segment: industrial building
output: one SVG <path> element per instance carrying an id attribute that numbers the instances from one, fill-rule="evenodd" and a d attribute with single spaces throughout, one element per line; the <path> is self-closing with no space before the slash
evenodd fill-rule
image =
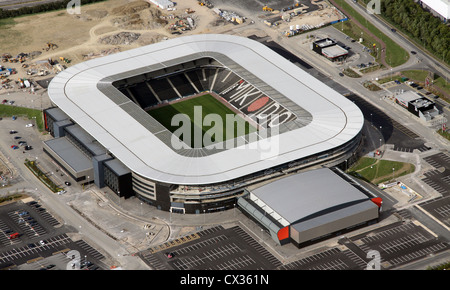
<path id="1" fill-rule="evenodd" d="M 446 23 L 450 18 L 450 1 L 448 0 L 419 0 L 418 2 L 424 8 L 429 10 L 432 14 L 438 17 L 444 22 Z"/>
<path id="2" fill-rule="evenodd" d="M 172 1 L 168 0 L 145 0 L 147 1 L 151 4 L 153 4 L 160 8 L 160 9 L 164 9 L 173 8 L 175 4 Z"/>
<path id="3" fill-rule="evenodd" d="M 439 115 L 439 111 L 436 106 L 435 103 L 424 96 L 418 93 L 411 91 L 407 91 L 402 93 L 395 96 L 396 103 L 407 109 L 411 113 L 416 116 L 425 121 L 429 121 Z"/>
<path id="4" fill-rule="evenodd" d="M 268 232 L 274 241 L 281 245 L 291 242 L 299 248 L 321 240 L 329 238 L 336 234 L 340 234 L 378 221 L 382 203 L 381 198 L 348 175 L 336 168 L 322 168 L 296 174 L 277 180 L 250 191 L 247 195 L 238 199 L 238 204 L 242 210 Z"/>
<path id="5" fill-rule="evenodd" d="M 316 165 L 337 166 L 353 156 L 360 146 L 363 117 L 361 110 L 352 102 L 264 45 L 251 39 L 229 35 L 202 34 L 193 36 L 185 36 L 95 59 L 71 66 L 53 78 L 48 88 L 48 94 L 55 107 L 44 111 L 46 128 L 55 139 L 44 142 L 45 151 L 80 184 L 93 182 L 99 187 L 108 187 L 121 197 L 133 196 L 162 210 L 183 213 L 205 213 L 233 208 L 238 198 L 247 195 L 244 188 Z M 145 110 L 172 102 L 181 102 L 187 97 L 192 98 L 205 91 L 215 95 L 224 103 L 231 106 L 246 118 L 265 115 L 277 117 L 278 122 L 268 121 L 268 128 L 222 142 L 223 147 L 189 147 L 177 148 L 173 145 L 174 135 Z"/>
<path id="6" fill-rule="evenodd" d="M 340 61 L 344 59 L 348 56 L 348 50 L 347 50 L 340 46 L 333 40 L 329 38 L 324 38 L 326 39 L 322 39 L 314 41 L 311 45 L 311 49 L 317 53 L 324 56 L 328 59 L 332 61 Z"/>

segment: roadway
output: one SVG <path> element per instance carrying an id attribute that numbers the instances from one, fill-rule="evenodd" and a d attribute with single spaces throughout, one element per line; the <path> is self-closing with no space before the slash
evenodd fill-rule
<path id="1" fill-rule="evenodd" d="M 434 57 L 418 47 L 397 30 L 395 33 L 391 31 L 392 26 L 386 23 L 379 17 L 374 14 L 369 14 L 365 8 L 351 0 L 346 0 L 346 2 L 354 8 L 354 9 L 386 35 L 409 52 L 412 51 L 416 51 L 417 55 L 411 55 L 412 62 L 407 62 L 406 64 L 393 68 L 393 72 L 404 70 L 406 66 L 409 69 L 427 69 L 444 77 L 447 76 L 447 79 L 450 75 L 450 68 Z"/>
<path id="2" fill-rule="evenodd" d="M 131 256 L 126 248 L 99 229 L 92 224 L 63 201 L 58 194 L 50 192 L 48 188 L 41 182 L 24 166 L 23 162 L 26 157 L 32 160 L 43 160 L 42 141 L 37 136 L 38 133 L 35 127 L 31 128 L 25 128 L 25 124 L 30 121 L 20 118 L 14 121 L 9 118 L 3 118 L 0 129 L 0 135 L 7 138 L 0 138 L 0 148 L 5 155 L 9 157 L 9 161 L 18 173 L 13 180 L 10 188 L 9 186 L 7 192 L 12 192 L 21 190 L 30 191 L 34 197 L 63 220 L 64 220 L 67 226 L 71 226 L 77 232 L 82 235 L 84 239 L 91 242 L 107 253 L 114 259 L 124 268 L 129 269 L 149 269 L 139 258 Z M 13 139 L 8 132 L 12 129 L 17 130 L 19 135 L 29 143 L 31 139 L 37 141 L 32 143 L 33 149 L 25 154 L 20 150 L 14 150 L 9 147 Z M 6 190 L 2 189 L 5 194 Z M 30 137 L 34 134 L 34 138 Z"/>

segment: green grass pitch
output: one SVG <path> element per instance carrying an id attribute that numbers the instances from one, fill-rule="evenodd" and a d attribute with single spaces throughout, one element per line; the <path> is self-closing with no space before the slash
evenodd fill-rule
<path id="1" fill-rule="evenodd" d="M 178 126 L 172 126 L 172 118 L 178 114 L 184 114 L 188 116 L 190 120 L 191 142 L 186 142 L 186 139 L 180 138 L 193 148 L 198 147 L 194 142 L 194 127 L 200 128 L 201 126 L 202 138 L 206 133 L 208 138 L 214 142 L 228 140 L 257 131 L 257 129 L 248 122 L 244 120 L 229 108 L 227 107 L 218 100 L 208 93 L 204 95 L 151 110 L 147 112 L 167 129 L 173 133 L 180 128 L 181 124 Z M 205 117 L 211 114 L 217 114 L 222 121 L 221 127 L 219 122 L 216 126 L 215 122 L 210 126 L 205 125 Z M 200 123 L 198 122 L 199 116 L 197 116 L 197 123 L 194 117 L 194 107 L 200 106 L 202 114 Z M 227 126 L 226 117 L 228 115 L 234 117 L 239 121 Z M 240 126 L 245 126 L 245 128 L 239 127 Z M 218 136 L 221 132 L 222 136 Z M 201 147 L 204 146 L 203 141 Z"/>

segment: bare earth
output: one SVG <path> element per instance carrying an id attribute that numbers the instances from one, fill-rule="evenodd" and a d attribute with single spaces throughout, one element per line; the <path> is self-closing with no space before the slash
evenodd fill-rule
<path id="1" fill-rule="evenodd" d="M 158 9 L 155 5 L 151 5 L 144 1 L 109 0 L 104 2 L 83 6 L 79 15 L 72 15 L 64 11 L 58 11 L 16 18 L 14 25 L 0 29 L 0 53 L 10 53 L 13 57 L 20 53 L 40 52 L 41 54 L 32 60 L 28 59 L 25 63 L 30 65 L 36 61 L 49 59 L 58 60 L 62 57 L 72 60 L 67 66 L 82 62 L 88 59 L 119 51 L 123 51 L 160 41 L 167 38 L 173 38 L 177 36 L 171 34 L 168 28 L 175 20 L 171 19 L 163 20 L 159 16 L 180 15 L 185 15 L 186 7 L 196 11 L 190 15 L 196 20 L 196 28 L 191 31 L 185 31 L 183 35 L 218 32 L 234 27 L 232 23 L 224 23 L 219 27 L 212 27 L 219 17 L 210 9 L 198 5 L 196 0 L 186 0 L 178 3 L 175 11 L 167 11 Z M 140 35 L 135 41 L 118 43 L 107 40 L 122 32 L 128 34 L 132 33 Z M 18 72 L 17 77 L 26 77 L 25 70 L 20 63 L 7 63 L 3 66 L 16 68 Z M 48 42 L 56 44 L 57 48 L 46 50 Z M 105 38 L 104 42 L 99 40 Z"/>
<path id="2" fill-rule="evenodd" d="M 183 31 L 182 35 L 210 33 L 225 33 L 246 36 L 253 35 L 279 37 L 289 26 L 306 23 L 314 26 L 323 22 L 330 21 L 337 16 L 335 12 L 326 10 L 310 12 L 300 17 L 295 17 L 292 22 L 282 24 L 275 29 L 265 26 L 260 18 L 254 15 L 240 15 L 246 17 L 253 17 L 242 24 L 237 25 L 224 21 L 212 10 L 198 5 L 197 0 L 191 0 L 177 1 L 176 10 L 172 11 L 162 10 L 142 0 L 110 0 L 81 7 L 81 14 L 70 14 L 64 10 L 15 18 L 15 24 L 0 27 L 0 54 L 8 53 L 14 56 L 20 53 L 33 53 L 34 57 L 29 57 L 24 63 L 1 63 L 7 67 L 16 68 L 17 74 L 13 79 L 24 78 L 30 78 L 37 80 L 53 76 L 57 71 L 50 66 L 38 61 L 51 59 L 59 62 L 67 67 L 90 59 L 130 49 L 176 37 L 169 29 L 176 20 L 173 16 L 189 16 L 194 19 L 195 29 L 188 31 Z M 30 69 L 40 70 L 45 69 L 51 74 L 45 77 L 40 77 L 35 74 L 31 76 L 26 73 Z M 47 50 L 47 43 L 52 43 L 56 46 Z M 61 62 L 60 57 L 69 59 L 70 63 Z M 193 13 L 186 14 L 186 9 L 190 9 Z M 29 67 L 23 68 L 23 64 Z"/>

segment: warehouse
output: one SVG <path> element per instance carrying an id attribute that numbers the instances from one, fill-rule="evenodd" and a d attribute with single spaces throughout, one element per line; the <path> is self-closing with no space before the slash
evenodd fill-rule
<path id="1" fill-rule="evenodd" d="M 174 3 L 172 1 L 168 0 L 146 0 L 150 3 L 153 4 L 162 9 L 174 8 Z"/>
<path id="2" fill-rule="evenodd" d="M 281 245 L 291 242 L 299 248 L 310 244 L 356 228 L 374 223 L 378 221 L 382 201 L 379 197 L 361 184 L 337 168 L 323 168 L 293 175 L 278 180 L 250 191 L 248 195 L 239 199 L 238 204 L 243 212 L 266 229 L 277 243 Z"/>
<path id="3" fill-rule="evenodd" d="M 446 23 L 449 20 L 450 16 L 450 1 L 448 0 L 420 0 L 419 2 L 424 8 L 429 9 L 432 14 L 438 17 L 443 21 Z"/>

